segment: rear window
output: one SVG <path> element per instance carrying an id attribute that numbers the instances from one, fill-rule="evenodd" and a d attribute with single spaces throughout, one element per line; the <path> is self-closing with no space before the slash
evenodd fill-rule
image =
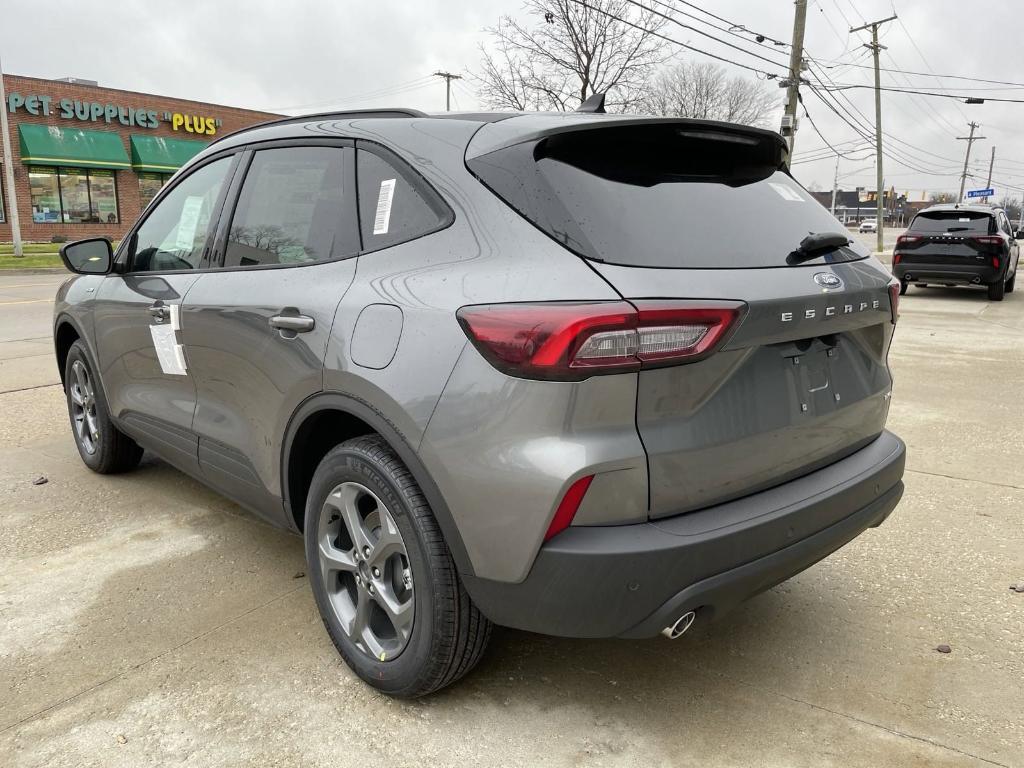
<path id="1" fill-rule="evenodd" d="M 809 233 L 846 232 L 846 228 L 781 169 L 781 147 L 771 138 L 690 124 L 651 124 L 564 133 L 502 149 L 469 161 L 469 168 L 491 189 L 526 218 L 562 244 L 586 258 L 630 266 L 670 268 L 749 268 L 786 266 L 786 258 Z M 846 261 L 867 257 L 869 251 L 859 243 L 827 251 L 807 264 Z"/>
<path id="2" fill-rule="evenodd" d="M 958 233 L 965 232 L 977 234 L 995 234 L 995 219 L 991 214 L 983 212 L 950 210 L 942 211 L 922 212 L 915 217 L 911 224 L 909 229 L 916 232 L 931 233 Z"/>

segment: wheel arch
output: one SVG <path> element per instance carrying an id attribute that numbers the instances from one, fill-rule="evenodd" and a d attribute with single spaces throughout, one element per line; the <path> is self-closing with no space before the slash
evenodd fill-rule
<path id="1" fill-rule="evenodd" d="M 62 387 L 65 383 L 65 370 L 67 358 L 71 347 L 75 341 L 81 340 L 86 347 L 91 359 L 96 361 L 96 356 L 88 338 L 79 325 L 71 316 L 62 313 L 55 319 L 53 336 L 55 353 Z M 97 367 L 96 376 L 100 375 Z"/>
<path id="2" fill-rule="evenodd" d="M 347 394 L 325 391 L 309 398 L 296 409 L 287 425 L 281 451 L 281 493 L 287 524 L 298 532 L 302 532 L 306 497 L 313 472 L 323 455 L 334 446 L 352 437 L 375 433 L 384 438 L 410 471 L 430 505 L 460 574 L 473 575 L 473 569 L 464 544 L 453 517 L 439 489 L 415 451 L 400 430 L 368 402 Z"/>

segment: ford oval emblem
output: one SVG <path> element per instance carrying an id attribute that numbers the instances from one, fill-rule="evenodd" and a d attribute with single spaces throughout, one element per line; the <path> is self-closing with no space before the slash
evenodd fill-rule
<path id="1" fill-rule="evenodd" d="M 843 287 L 843 283 L 841 279 L 832 273 L 826 272 L 821 272 L 814 274 L 813 278 L 816 284 L 827 290 L 835 290 Z"/>

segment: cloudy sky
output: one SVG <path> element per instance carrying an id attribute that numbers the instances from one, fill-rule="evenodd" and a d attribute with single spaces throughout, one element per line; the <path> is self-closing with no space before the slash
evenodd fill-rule
<path id="1" fill-rule="evenodd" d="M 50 0 L 42 13 L 38 0 L 3 0 L 0 52 L 6 72 L 43 77 L 73 76 L 98 80 L 105 86 L 290 113 L 328 109 L 404 105 L 429 110 L 444 109 L 444 86 L 429 74 L 439 69 L 468 74 L 479 65 L 478 45 L 488 39 L 482 30 L 502 14 L 521 15 L 521 0 L 295 0 L 142 1 L 105 4 Z M 995 98 L 1024 99 L 1023 87 L 933 77 L 930 73 L 1024 83 L 1024 61 L 1019 40 L 1019 0 L 997 0 L 977 5 L 958 0 L 810 0 L 805 48 L 816 61 L 811 71 L 829 85 L 856 86 L 872 83 L 866 31 L 850 35 L 847 28 L 897 13 L 901 18 L 882 27 L 883 68 L 925 75 L 883 72 L 883 86 Z M 997 147 L 993 187 L 1019 198 L 1024 190 L 1024 103 L 966 105 L 956 100 L 888 92 L 883 94 L 883 124 L 886 137 L 885 182 L 916 199 L 931 191 L 957 191 L 964 154 L 968 120 L 977 120 L 986 139 L 975 142 L 968 187 L 984 185 L 992 146 Z M 844 155 L 839 163 L 840 187 L 875 186 L 872 146 L 806 86 L 803 101 L 822 136 Z M 789 41 L 794 8 L 790 0 L 698 0 L 693 4 L 766 37 Z M 670 25 L 664 32 L 677 40 L 766 71 L 784 73 L 787 50 L 731 35 L 679 14 L 678 20 L 765 56 L 767 62 L 722 45 L 689 29 Z M 831 189 L 836 159 L 805 118 L 797 135 L 795 175 L 805 184 Z M 866 87 L 822 95 L 848 121 L 865 121 L 864 133 L 873 131 L 873 95 Z M 454 108 L 471 109 L 478 107 L 472 80 L 455 83 Z M 719 27 L 728 27 L 678 0 L 666 1 Z M 680 50 L 679 59 L 704 60 L 700 54 Z"/>

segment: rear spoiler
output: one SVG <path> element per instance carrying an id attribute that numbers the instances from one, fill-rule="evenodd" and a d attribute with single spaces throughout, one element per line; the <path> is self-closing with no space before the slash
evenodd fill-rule
<path id="1" fill-rule="evenodd" d="M 773 131 L 730 123 L 695 119 L 571 112 L 526 114 L 482 126 L 474 135 L 466 149 L 466 161 L 471 160 L 501 149 L 527 142 L 533 142 L 559 134 L 621 127 L 651 125 L 677 125 L 685 133 L 700 134 L 707 139 L 718 134 L 724 140 L 737 140 L 743 143 L 750 141 L 772 145 L 778 151 L 779 167 L 789 169 L 789 145 L 781 135 Z"/>

